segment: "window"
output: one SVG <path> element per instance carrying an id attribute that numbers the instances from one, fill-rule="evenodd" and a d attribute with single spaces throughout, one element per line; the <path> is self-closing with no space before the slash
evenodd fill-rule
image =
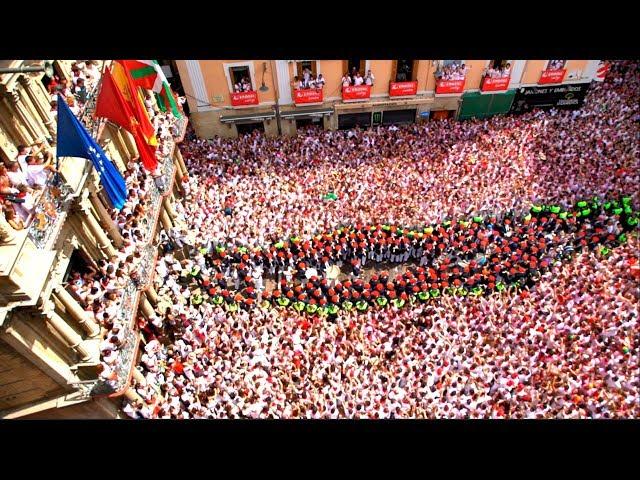
<path id="1" fill-rule="evenodd" d="M 343 69 L 350 75 L 354 74 L 358 72 L 364 77 L 366 74 L 366 60 L 361 60 L 352 59 L 343 61 L 345 64 Z"/>
<path id="2" fill-rule="evenodd" d="M 567 61 L 565 60 L 549 60 L 549 62 L 547 66 L 547 70 L 559 70 L 564 69 Z"/>
<path id="3" fill-rule="evenodd" d="M 437 67 L 435 73 L 436 79 L 441 80 L 462 80 L 466 78 L 467 68 L 464 60 L 442 60 L 437 63 Z"/>
<path id="4" fill-rule="evenodd" d="M 417 60 L 394 60 L 394 68 L 392 72 L 392 77 L 395 82 L 415 81 L 417 76 Z"/>
<path id="5" fill-rule="evenodd" d="M 317 61 L 311 60 L 301 60 L 295 62 L 294 81 L 294 89 L 305 88 L 314 88 L 316 85 L 316 81 L 318 74 Z"/>
<path id="6" fill-rule="evenodd" d="M 251 74 L 250 70 L 248 66 L 234 66 L 229 68 L 229 72 L 230 76 L 233 86 L 233 91 L 234 93 L 246 91 L 253 91 L 253 86 L 251 80 Z"/>
<path id="7" fill-rule="evenodd" d="M 512 65 L 512 61 L 508 60 L 490 60 L 488 68 L 485 72 L 484 76 L 491 78 L 499 78 L 508 77 L 511 75 Z"/>

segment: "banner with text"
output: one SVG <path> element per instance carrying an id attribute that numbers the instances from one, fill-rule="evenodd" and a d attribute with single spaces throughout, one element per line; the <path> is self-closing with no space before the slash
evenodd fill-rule
<path id="1" fill-rule="evenodd" d="M 418 81 L 411 81 L 409 82 L 390 82 L 389 97 L 402 96 L 412 96 L 417 94 Z"/>
<path id="2" fill-rule="evenodd" d="M 547 70 L 543 71 L 540 78 L 538 83 L 541 84 L 562 83 L 566 73 L 566 69 L 560 69 L 558 70 Z"/>
<path id="3" fill-rule="evenodd" d="M 343 87 L 342 96 L 344 102 L 364 100 L 370 99 L 371 93 L 371 86 L 367 85 L 361 85 L 357 86 L 349 86 Z"/>
<path id="4" fill-rule="evenodd" d="M 323 103 L 323 89 L 295 89 L 294 92 L 294 100 L 295 104 L 300 104 Z"/>
<path id="5" fill-rule="evenodd" d="M 457 80 L 443 80 L 441 79 L 436 81 L 436 94 L 453 94 L 462 93 L 464 89 L 465 79 Z"/>
<path id="6" fill-rule="evenodd" d="M 504 91 L 508 89 L 510 81 L 510 77 L 505 77 L 495 78 L 485 77 L 482 82 L 481 91 L 485 92 L 490 91 Z"/>
<path id="7" fill-rule="evenodd" d="M 231 102 L 232 106 L 241 106 L 258 105 L 258 95 L 256 91 L 249 91 L 246 92 L 231 93 Z"/>

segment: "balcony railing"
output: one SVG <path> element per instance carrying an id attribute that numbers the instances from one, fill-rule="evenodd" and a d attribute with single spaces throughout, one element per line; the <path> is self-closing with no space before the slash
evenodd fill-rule
<path id="1" fill-rule="evenodd" d="M 29 237 L 38 249 L 44 249 L 48 244 L 50 239 L 54 237 L 59 231 L 72 201 L 71 196 L 72 192 L 71 188 L 62 181 L 58 174 L 53 174 L 47 182 L 35 206 L 28 232 Z"/>

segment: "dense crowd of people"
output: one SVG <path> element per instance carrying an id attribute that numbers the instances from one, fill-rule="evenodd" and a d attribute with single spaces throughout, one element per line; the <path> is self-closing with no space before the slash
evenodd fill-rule
<path id="1" fill-rule="evenodd" d="M 145 340 L 139 368 L 146 381 L 133 384 L 144 403 L 126 402 L 125 412 L 133 418 L 625 418 L 640 415 L 638 292 L 640 282 L 637 227 L 640 146 L 638 140 L 640 72 L 636 62 L 615 62 L 604 83 L 594 83 L 582 109 L 536 111 L 522 115 L 332 132 L 309 130 L 293 138 L 268 139 L 258 132 L 232 140 L 191 138 L 180 147 L 191 175 L 182 179 L 186 200 L 177 206 L 178 226 L 162 235 L 163 254 L 159 256 L 154 282 L 158 297 L 153 318 L 139 321 Z M 338 267 L 340 276 L 327 274 Z"/>

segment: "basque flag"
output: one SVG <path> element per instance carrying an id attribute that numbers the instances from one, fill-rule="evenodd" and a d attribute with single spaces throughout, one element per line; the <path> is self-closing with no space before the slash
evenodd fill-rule
<path id="1" fill-rule="evenodd" d="M 57 157 L 67 156 L 90 159 L 99 174 L 101 183 L 113 207 L 118 210 L 123 207 L 127 196 L 127 191 L 124 179 L 120 173 L 102 149 L 89 134 L 69 108 L 64 98 L 58 94 L 57 143 Z"/>

